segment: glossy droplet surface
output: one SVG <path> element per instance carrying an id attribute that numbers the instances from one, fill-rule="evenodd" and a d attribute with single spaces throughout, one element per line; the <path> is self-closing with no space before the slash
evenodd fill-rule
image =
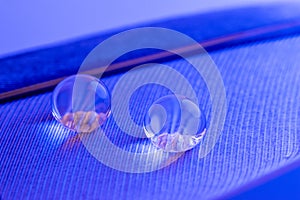
<path id="1" fill-rule="evenodd" d="M 104 84 L 100 80 L 95 77 L 87 75 L 80 74 L 80 75 L 71 76 L 59 83 L 53 92 L 52 101 L 52 113 L 55 118 L 64 126 L 74 131 L 79 132 L 91 132 L 103 124 L 109 116 L 111 107 L 110 96 L 109 92 Z"/>
<path id="2" fill-rule="evenodd" d="M 144 130 L 146 134 L 151 140 L 153 144 L 157 147 L 162 149 L 168 152 L 181 152 L 186 151 L 193 148 L 200 142 L 204 135 L 206 131 L 206 120 L 204 115 L 200 108 L 192 101 L 186 97 L 174 95 L 169 95 L 159 99 L 152 104 L 147 113 L 145 117 L 144 124 Z"/>

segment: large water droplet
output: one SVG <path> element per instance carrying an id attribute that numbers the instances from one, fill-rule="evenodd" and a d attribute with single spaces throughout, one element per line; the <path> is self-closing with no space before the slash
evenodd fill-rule
<path id="1" fill-rule="evenodd" d="M 144 130 L 146 134 L 151 140 L 153 144 L 157 147 L 162 149 L 168 152 L 182 152 L 190 149 L 196 146 L 200 142 L 204 135 L 206 131 L 206 121 L 205 116 L 201 110 L 194 102 L 187 98 L 182 96 L 174 95 L 169 95 L 159 99 L 153 103 L 145 117 L 144 124 Z"/>

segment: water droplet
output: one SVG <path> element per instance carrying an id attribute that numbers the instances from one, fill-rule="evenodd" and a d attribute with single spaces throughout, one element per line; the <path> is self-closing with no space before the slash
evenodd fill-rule
<path id="1" fill-rule="evenodd" d="M 52 101 L 52 112 L 54 117 L 64 126 L 74 131 L 79 132 L 91 132 L 100 126 L 105 122 L 108 117 L 110 113 L 111 104 L 110 99 L 110 95 L 106 87 L 100 80 L 95 77 L 81 74 L 81 75 L 70 76 L 57 85 L 57 86 L 53 92 Z"/>
<path id="2" fill-rule="evenodd" d="M 205 134 L 206 130 L 206 120 L 204 115 L 200 108 L 192 101 L 186 97 L 175 95 L 169 95 L 159 99 L 152 104 L 145 117 L 144 124 L 144 130 L 146 134 L 151 140 L 153 144 L 157 147 L 162 149 L 168 152 L 182 152 L 191 149 L 197 145 L 201 140 Z"/>

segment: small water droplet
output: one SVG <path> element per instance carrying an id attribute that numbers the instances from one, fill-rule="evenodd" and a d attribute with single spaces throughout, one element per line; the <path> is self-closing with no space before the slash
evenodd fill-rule
<path id="1" fill-rule="evenodd" d="M 52 100 L 52 113 L 55 118 L 64 126 L 71 130 L 78 132 L 91 132 L 103 124 L 109 116 L 111 107 L 110 102 L 110 95 L 106 87 L 100 80 L 95 77 L 81 74 L 81 75 L 70 76 L 57 85 L 53 93 Z"/>

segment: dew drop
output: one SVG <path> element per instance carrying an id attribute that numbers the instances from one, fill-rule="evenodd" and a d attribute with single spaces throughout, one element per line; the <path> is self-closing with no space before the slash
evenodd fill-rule
<path id="1" fill-rule="evenodd" d="M 169 95 L 161 98 L 154 102 L 149 109 L 145 117 L 144 122 L 144 129 L 145 133 L 155 146 L 168 152 L 182 152 L 191 149 L 197 145 L 201 140 L 205 134 L 206 130 L 206 121 L 204 113 L 201 110 L 194 102 L 187 98 L 183 96 L 173 95 Z"/>
<path id="2" fill-rule="evenodd" d="M 110 99 L 110 95 L 106 87 L 100 80 L 95 77 L 88 75 L 79 74 L 79 75 L 70 76 L 58 84 L 53 92 L 52 99 L 52 113 L 55 118 L 64 126 L 71 130 L 78 132 L 91 132 L 96 129 L 104 123 L 108 117 L 110 113 L 111 104 Z"/>

